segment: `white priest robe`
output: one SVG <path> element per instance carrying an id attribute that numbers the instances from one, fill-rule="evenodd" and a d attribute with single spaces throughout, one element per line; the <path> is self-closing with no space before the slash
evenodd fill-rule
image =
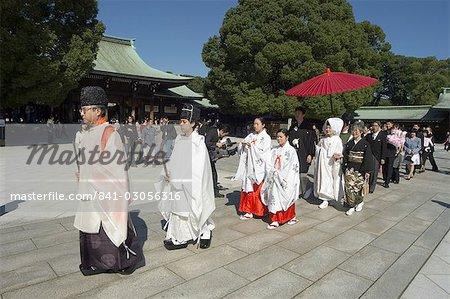
<path id="1" fill-rule="evenodd" d="M 285 211 L 295 203 L 299 196 L 299 160 L 295 149 L 287 142 L 284 146 L 276 146 L 271 152 L 271 166 L 268 170 L 265 182 L 261 190 L 261 198 L 264 204 L 267 205 L 270 213 L 275 214 L 279 211 Z"/>
<path id="2" fill-rule="evenodd" d="M 209 156 L 203 137 L 194 131 L 190 136 L 178 135 L 174 142 L 174 146 L 170 161 L 166 165 L 167 173 L 170 179 L 169 182 L 163 179 L 156 185 L 156 190 L 160 192 L 172 192 L 167 198 L 174 200 L 162 200 L 159 205 L 160 210 L 164 218 L 167 222 L 167 228 L 166 239 L 176 240 L 178 242 L 184 242 L 198 239 L 203 233 L 207 233 L 215 228 L 214 223 L 210 217 L 215 208 L 215 202 L 212 173 Z"/>
<path id="3" fill-rule="evenodd" d="M 256 133 L 251 133 L 243 140 L 251 144 L 251 146 L 243 145 L 239 142 L 238 149 L 238 153 L 240 157 L 238 169 L 233 179 L 242 181 L 241 188 L 243 192 L 254 192 L 253 184 L 255 183 L 259 185 L 265 179 L 267 165 L 270 164 L 270 159 L 271 139 L 264 128 L 264 130 L 258 134 Z"/>
<path id="4" fill-rule="evenodd" d="M 103 156 L 103 164 L 98 161 L 101 156 L 101 140 L 105 129 L 110 123 L 106 123 L 93 127 L 84 132 L 80 147 L 82 151 L 79 178 L 78 193 L 84 196 L 91 196 L 90 200 L 84 200 L 80 201 L 77 212 L 75 216 L 74 226 L 79 230 L 85 233 L 99 233 L 101 225 L 109 239 L 118 247 L 127 239 L 128 216 L 128 210 L 129 202 L 126 194 L 129 190 L 128 172 L 125 168 L 125 153 L 122 141 L 118 133 L 115 130 L 110 136 L 103 151 L 106 154 L 110 153 L 110 156 Z"/>
<path id="5" fill-rule="evenodd" d="M 342 154 L 343 150 L 343 146 L 342 141 L 338 135 L 335 135 L 330 137 L 326 137 L 320 140 L 316 146 L 314 182 L 314 191 L 315 197 L 325 201 L 334 200 L 339 201 L 343 196 L 343 189 L 341 163 L 340 159 L 337 160 L 332 157 L 335 153 Z"/>

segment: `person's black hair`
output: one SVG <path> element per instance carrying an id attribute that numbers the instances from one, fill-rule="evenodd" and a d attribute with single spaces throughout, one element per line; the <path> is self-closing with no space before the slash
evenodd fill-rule
<path id="1" fill-rule="evenodd" d="M 282 133 L 287 137 L 289 137 L 289 131 L 287 129 L 281 128 L 283 129 L 280 129 L 277 131 L 277 135 L 278 133 Z"/>
<path id="2" fill-rule="evenodd" d="M 298 106 L 295 108 L 295 112 L 300 111 L 304 114 L 306 114 L 306 109 L 302 106 Z"/>
<path id="3" fill-rule="evenodd" d="M 351 121 L 351 117 L 350 116 L 346 111 L 342 116 L 341 119 L 342 119 L 344 123 L 344 127 L 346 125 L 350 125 Z"/>
<path id="4" fill-rule="evenodd" d="M 257 117 L 254 119 L 259 119 L 263 125 L 266 125 L 266 122 L 264 117 L 260 116 L 261 117 Z"/>
<path id="5" fill-rule="evenodd" d="M 219 130 L 222 130 L 223 133 L 230 133 L 230 129 L 229 125 L 225 124 L 221 124 L 223 125 L 220 125 Z"/>
<path id="6" fill-rule="evenodd" d="M 106 117 L 107 113 L 107 107 L 102 106 L 97 108 L 101 111 L 100 115 L 103 119 L 103 117 Z"/>

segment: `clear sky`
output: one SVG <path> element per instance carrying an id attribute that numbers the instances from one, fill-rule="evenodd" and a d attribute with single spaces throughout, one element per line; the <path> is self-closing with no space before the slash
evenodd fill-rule
<path id="1" fill-rule="evenodd" d="M 213 35 L 218 34 L 224 15 L 229 8 L 237 5 L 237 0 L 104 0 L 100 0 L 98 17 L 106 26 L 105 34 L 109 35 L 136 39 L 135 45 L 139 54 L 147 64 L 160 70 L 197 76 L 206 76 L 208 71 L 202 60 L 201 55 L 203 44 Z M 391 43 L 393 53 L 402 55 L 420 57 L 435 56 L 439 59 L 445 59 L 450 58 L 450 0 L 350 0 L 357 23 L 366 20 L 381 27 L 385 31 L 387 41 Z"/>

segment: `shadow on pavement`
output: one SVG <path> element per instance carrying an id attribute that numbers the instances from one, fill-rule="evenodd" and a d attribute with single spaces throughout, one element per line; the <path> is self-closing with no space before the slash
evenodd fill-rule
<path id="1" fill-rule="evenodd" d="M 440 205 L 446 208 L 450 208 L 450 204 L 448 203 L 437 200 L 431 200 L 431 201 Z"/>
<path id="2" fill-rule="evenodd" d="M 140 210 L 134 210 L 130 212 L 130 216 L 135 228 L 137 235 L 139 239 L 141 248 L 141 252 L 143 252 L 143 248 L 146 241 L 147 241 L 148 231 L 147 225 L 143 219 L 139 217 Z M 146 265 L 145 256 L 144 254 L 141 262 L 139 262 L 136 268 L 137 269 Z"/>

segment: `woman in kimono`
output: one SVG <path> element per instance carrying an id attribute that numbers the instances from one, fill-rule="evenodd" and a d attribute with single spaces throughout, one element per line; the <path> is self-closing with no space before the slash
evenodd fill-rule
<path id="1" fill-rule="evenodd" d="M 374 163 L 372 153 L 369 145 L 365 138 L 362 138 L 362 134 L 364 130 L 364 122 L 358 121 L 352 125 L 352 135 L 353 139 L 348 142 L 345 146 L 344 152 L 345 174 L 345 201 L 351 208 L 345 213 L 348 215 L 352 215 L 355 211 L 360 212 L 364 204 L 363 200 L 365 195 L 363 188 L 368 181 L 370 174 L 374 169 Z"/>
<path id="2" fill-rule="evenodd" d="M 241 220 L 251 219 L 254 215 L 259 216 L 263 216 L 267 214 L 267 208 L 261 200 L 260 194 L 266 173 L 266 165 L 270 160 L 271 138 L 267 133 L 265 127 L 265 123 L 264 118 L 260 117 L 255 119 L 253 124 L 254 132 L 249 134 L 238 146 L 238 152 L 240 155 L 240 160 L 237 172 L 234 179 L 242 181 L 239 211 L 244 214 L 239 216 Z"/>
<path id="3" fill-rule="evenodd" d="M 272 149 L 271 154 L 271 167 L 268 167 L 267 176 L 261 191 L 261 197 L 264 204 L 268 206 L 270 222 L 266 229 L 274 229 L 285 223 L 292 225 L 297 223 L 295 208 L 295 202 L 299 196 L 299 189 L 300 185 L 299 176 L 299 163 L 296 150 L 288 143 L 289 135 L 289 131 L 285 129 L 280 129 L 277 133 L 277 141 L 279 145 Z"/>
<path id="4" fill-rule="evenodd" d="M 323 201 L 319 206 L 320 210 L 327 207 L 330 201 L 339 201 L 343 196 L 342 174 L 341 165 L 341 159 L 343 155 L 343 144 L 341 139 L 339 136 L 343 126 L 343 121 L 338 118 L 328 118 L 323 127 L 325 138 L 321 139 L 316 147 L 315 161 L 314 190 L 315 197 Z"/>
<path id="5" fill-rule="evenodd" d="M 198 243 L 201 249 L 209 248 L 211 243 L 212 231 L 215 227 L 214 223 L 210 217 L 215 208 L 215 201 L 211 168 L 209 156 L 203 137 L 195 130 L 200 114 L 199 110 L 190 104 L 185 104 L 180 114 L 180 122 L 182 134 L 176 137 L 170 161 L 165 164 L 163 174 L 164 178 L 156 188 L 161 193 L 160 210 L 166 222 L 166 234 L 164 245 L 166 249 L 171 250 L 186 248 L 189 243 Z M 164 201 L 164 194 L 168 195 Z"/>

